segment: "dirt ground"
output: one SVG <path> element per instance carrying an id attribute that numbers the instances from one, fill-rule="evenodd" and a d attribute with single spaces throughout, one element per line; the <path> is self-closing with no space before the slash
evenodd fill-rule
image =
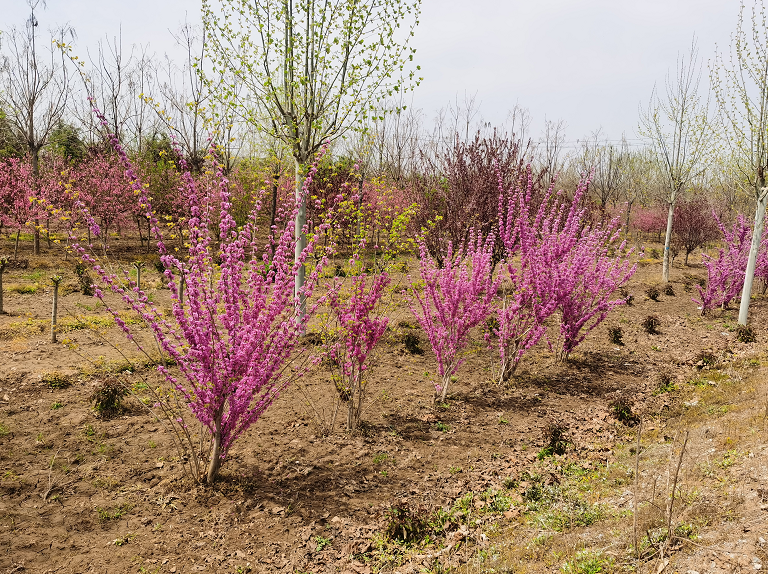
<path id="1" fill-rule="evenodd" d="M 444 406 L 432 407 L 435 360 L 400 296 L 374 368 L 362 432 L 323 434 L 310 405 L 328 414 L 331 377 L 321 366 L 288 390 L 233 448 L 215 487 L 196 486 L 184 469 L 170 432 L 142 403 L 144 386 L 161 382 L 153 367 L 130 366 L 109 343 L 135 356 L 95 299 L 77 292 L 71 264 L 43 255 L 3 274 L 5 315 L 0 316 L 0 573 L 222 572 L 526 572 L 748 572 L 762 569 L 768 532 L 768 451 L 763 440 L 768 409 L 765 384 L 767 299 L 756 295 L 751 308 L 757 342 L 738 342 L 734 309 L 702 317 L 687 289 L 704 268 L 674 266 L 672 273 L 673 294 L 662 294 L 656 302 L 644 295 L 661 273 L 657 260 L 642 266 L 629 286 L 634 304 L 617 309 L 563 364 L 542 344 L 525 359 L 508 387 L 490 382 L 493 355 L 478 332 Z M 116 417 L 98 417 L 90 397 L 105 378 L 117 376 L 133 391 Z M 49 343 L 50 274 L 65 273 L 58 344 Z M 143 279 L 159 307 L 168 300 L 157 273 L 149 266 Z M 415 333 L 424 352 L 413 354 L 402 344 L 404 332 Z M 648 335 L 640 324 L 650 315 L 658 317 L 660 334 Z M 608 327 L 622 328 L 623 345 L 609 340 Z"/>

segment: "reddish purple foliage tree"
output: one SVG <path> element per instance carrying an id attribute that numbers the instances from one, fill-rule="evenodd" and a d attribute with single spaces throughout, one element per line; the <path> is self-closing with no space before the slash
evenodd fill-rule
<path id="1" fill-rule="evenodd" d="M 699 196 L 686 200 L 679 200 L 675 207 L 673 218 L 673 236 L 672 241 L 674 246 L 685 253 L 684 265 L 688 265 L 689 255 L 695 250 L 718 238 L 720 233 L 716 219 L 712 216 L 713 208 L 704 196 Z"/>

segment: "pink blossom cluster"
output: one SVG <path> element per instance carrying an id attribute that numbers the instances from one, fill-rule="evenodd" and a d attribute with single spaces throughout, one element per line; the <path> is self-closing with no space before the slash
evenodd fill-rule
<path id="1" fill-rule="evenodd" d="M 712 214 L 722 234 L 725 246 L 718 250 L 717 258 L 702 254 L 703 263 L 707 270 L 707 282 L 705 287 L 697 286 L 699 297 L 692 299 L 701 306 L 702 315 L 718 307 L 725 308 L 743 289 L 752 233 L 751 228 L 744 216 L 740 213 L 730 229 L 725 226 L 714 210 Z M 766 261 L 766 251 L 764 248 L 758 260 L 757 270 L 768 272 L 768 261 Z"/>
<path id="2" fill-rule="evenodd" d="M 389 275 L 385 272 L 369 277 L 365 275 L 355 276 L 348 296 L 341 297 L 341 282 L 337 281 L 335 286 L 330 292 L 328 301 L 339 327 L 335 341 L 327 351 L 332 363 L 338 365 L 337 388 L 343 400 L 348 403 L 348 415 L 347 426 L 348 430 L 354 430 L 358 424 L 362 408 L 365 386 L 364 376 L 368 367 L 368 359 L 374 348 L 386 331 L 389 319 L 385 316 L 376 314 L 376 310 L 390 281 Z"/>
<path id="3" fill-rule="evenodd" d="M 307 278 L 303 289 L 294 295 L 294 277 L 314 248 L 316 239 L 311 239 L 296 262 L 294 258 L 294 230 L 288 227 L 278 236 L 274 252 L 258 244 L 257 211 L 252 212 L 244 225 L 238 227 L 231 213 L 229 183 L 220 165 L 213 165 L 217 186 L 199 185 L 181 163 L 183 191 L 189 206 L 188 259 L 184 261 L 168 248 L 145 186 L 141 184 L 134 167 L 115 137 L 110 140 L 122 162 L 142 216 L 150 222 L 172 294 L 174 321 L 169 320 L 134 283 L 126 290 L 116 276 L 102 266 L 79 244 L 74 245 L 84 260 L 92 265 L 102 281 L 144 319 L 164 352 L 179 368 L 183 378 L 179 379 L 161 364 L 158 368 L 175 387 L 199 422 L 211 432 L 212 444 L 206 480 L 212 482 L 234 441 L 262 416 L 289 383 L 296 369 L 289 369 L 299 340 L 322 298 L 313 303 L 304 314 L 298 312 L 300 300 L 310 298 L 326 261 L 320 261 Z M 96 236 L 101 231 L 84 203 L 77 204 Z M 182 305 L 179 295 L 179 281 L 182 275 L 186 286 L 186 302 Z M 305 194 L 317 165 L 310 170 L 304 186 Z M 125 322 L 117 321 L 130 339 L 132 335 Z M 103 293 L 97 289 L 96 296 L 103 298 Z"/>
<path id="4" fill-rule="evenodd" d="M 532 180 L 529 174 L 527 189 L 519 186 L 508 194 L 501 194 L 499 230 L 504 246 L 504 261 L 502 266 L 505 287 L 501 305 L 497 308 L 498 344 L 501 362 L 500 377 L 505 380 L 513 373 L 523 354 L 547 334 L 546 320 L 559 312 L 561 345 L 558 353 L 565 359 L 588 333 L 603 321 L 612 309 L 625 303 L 625 299 L 614 297 L 615 292 L 630 279 L 637 267 L 630 262 L 632 251 L 625 252 L 625 243 L 618 245 L 619 225 L 617 219 L 589 224 L 588 207 L 582 204 L 590 182 L 583 179 L 570 201 L 562 192 L 554 193 L 554 185 L 548 190 L 535 213 L 530 211 Z"/>
<path id="5" fill-rule="evenodd" d="M 463 361 L 461 353 L 468 343 L 470 331 L 487 319 L 492 310 L 500 280 L 493 278 L 493 253 L 496 236 L 492 233 L 485 236 L 471 231 L 469 240 L 454 251 L 454 245 L 449 242 L 440 267 L 430 254 L 423 240 L 419 242 L 420 252 L 420 273 L 423 289 L 414 287 L 411 291 L 410 308 L 421 327 L 426 333 L 437 360 L 440 380 L 436 385 L 436 400 L 445 401 L 450 381 Z"/>

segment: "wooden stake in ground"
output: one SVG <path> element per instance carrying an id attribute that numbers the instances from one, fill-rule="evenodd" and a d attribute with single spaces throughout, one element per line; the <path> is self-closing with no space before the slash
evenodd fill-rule
<path id="1" fill-rule="evenodd" d="M 2 277 L 5 269 L 9 261 L 7 257 L 3 256 L 4 257 L 0 257 L 0 314 L 4 314 L 3 305 L 3 292 Z"/>
<path id="2" fill-rule="evenodd" d="M 633 534 L 636 557 L 639 560 L 640 555 L 638 541 L 637 525 L 638 515 L 638 501 L 639 469 L 639 463 L 641 442 L 642 419 L 637 426 L 637 440 L 635 456 L 635 472 L 633 504 Z M 638 565 L 638 572 L 639 570 L 639 563 Z"/>
<path id="3" fill-rule="evenodd" d="M 56 343 L 57 341 L 56 333 L 58 300 L 58 295 L 59 285 L 62 279 L 61 275 L 56 275 L 50 278 L 53 284 L 53 294 L 51 326 L 51 343 Z"/>
<path id="4" fill-rule="evenodd" d="M 137 288 L 137 290 L 141 290 L 141 270 L 144 266 L 144 263 L 141 261 L 135 261 L 133 264 L 136 269 L 137 278 L 136 282 Z"/>

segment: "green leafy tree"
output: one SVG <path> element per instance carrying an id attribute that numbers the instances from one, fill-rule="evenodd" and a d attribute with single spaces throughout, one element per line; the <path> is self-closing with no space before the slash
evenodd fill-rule
<path id="1" fill-rule="evenodd" d="M 741 299 L 738 322 L 746 326 L 757 257 L 763 232 L 768 192 L 766 184 L 766 171 L 768 167 L 768 25 L 765 6 L 762 0 L 758 0 L 751 9 L 751 17 L 745 17 L 745 7 L 742 2 L 736 32 L 732 37 L 730 57 L 727 62 L 723 54 L 718 53 L 712 79 L 716 101 L 727 133 L 726 142 L 731 148 L 734 167 L 740 179 L 752 189 L 756 203 L 755 220 Z"/>
<path id="2" fill-rule="evenodd" d="M 695 38 L 689 54 L 679 57 L 675 76 L 668 75 L 664 93 L 660 93 L 654 88 L 648 108 L 641 115 L 640 133 L 650 141 L 659 173 L 664 181 L 665 195 L 668 211 L 662 272 L 662 282 L 669 282 L 670 254 L 674 208 L 678 199 L 704 171 L 705 161 L 712 147 L 712 136 L 710 132 L 707 113 L 708 102 L 704 101 L 699 93 L 700 77 L 700 68 Z"/>
<path id="3" fill-rule="evenodd" d="M 305 166 L 326 141 L 341 138 L 348 130 L 363 126 L 362 120 L 375 113 L 383 99 L 413 88 L 420 80 L 411 64 L 415 50 L 409 47 L 419 17 L 421 0 L 203 0 L 203 21 L 206 28 L 208 56 L 213 63 L 213 77 L 237 79 L 217 86 L 220 97 L 236 101 L 242 115 L 270 137 L 281 140 L 290 148 L 295 168 L 295 194 L 300 198 Z M 306 205 L 302 205 L 295 218 L 296 260 L 305 246 Z M 303 267 L 296 277 L 296 292 L 300 293 L 304 280 Z M 236 99 L 236 89 L 242 90 Z"/>

